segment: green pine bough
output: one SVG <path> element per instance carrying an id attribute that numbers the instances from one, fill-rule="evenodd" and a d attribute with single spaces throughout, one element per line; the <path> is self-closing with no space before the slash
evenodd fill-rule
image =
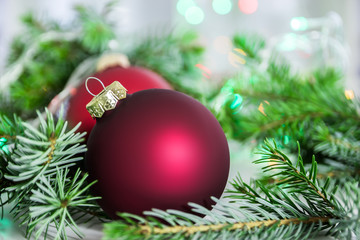
<path id="1" fill-rule="evenodd" d="M 21 225 L 26 226 L 26 237 L 30 239 L 33 235 L 36 239 L 47 238 L 49 228 L 56 227 L 57 233 L 53 239 L 67 239 L 66 227 L 70 229 L 80 237 L 83 236 L 76 223 L 88 221 L 95 217 L 101 217 L 100 209 L 94 201 L 99 198 L 89 195 L 89 188 L 94 182 L 86 182 L 87 174 L 81 171 L 76 164 L 83 157 L 78 157 L 87 150 L 83 142 L 84 133 L 75 133 L 80 124 L 71 130 L 67 131 L 67 122 L 63 120 L 63 110 L 59 114 L 59 119 L 55 120 L 52 114 L 46 109 L 44 114 L 38 113 L 38 128 L 16 117 L 12 120 L 4 116 L 0 116 L 0 137 L 7 140 L 0 151 L 0 191 L 1 207 L 8 203 L 13 206 L 11 213 L 16 221 Z"/>
<path id="2" fill-rule="evenodd" d="M 346 92 L 352 91 L 344 88 L 342 83 L 343 77 L 340 70 L 332 68 L 326 68 L 308 73 L 299 74 L 294 72 L 289 64 L 276 53 L 268 59 L 262 57 L 265 47 L 264 41 L 253 36 L 237 35 L 234 38 L 234 45 L 239 48 L 244 49 L 249 53 L 246 57 L 246 63 L 238 74 L 223 82 L 220 93 L 209 107 L 213 110 L 228 137 L 243 142 L 249 142 L 253 140 L 260 143 L 266 138 L 274 138 L 278 143 L 280 148 L 288 149 L 296 155 L 297 149 L 297 142 L 300 142 L 302 154 L 306 162 L 310 164 L 312 155 L 316 153 L 318 162 L 330 165 L 334 168 L 345 169 L 358 175 L 360 150 L 360 101 Z M 224 106 L 216 109 L 216 101 L 219 96 L 223 96 Z"/>
<path id="3" fill-rule="evenodd" d="M 216 203 L 211 211 L 198 204 L 190 203 L 193 213 L 187 213 L 175 210 L 164 211 L 156 209 L 145 212 L 146 217 L 123 213 L 119 213 L 120 220 L 105 224 L 104 231 L 105 235 L 104 239 L 308 239 L 323 235 L 329 235 L 339 239 L 348 239 L 357 234 L 359 230 L 359 224 L 360 190 L 358 181 L 345 181 L 340 184 L 329 178 L 325 180 L 317 178 L 318 167 L 314 157 L 311 166 L 305 167 L 300 153 L 295 164 L 277 147 L 276 143 L 266 140 L 259 153 L 262 157 L 253 163 L 264 165 L 263 169 L 264 173 L 270 173 L 272 178 L 276 179 L 275 184 L 264 184 L 260 181 L 254 180 L 249 184 L 245 183 L 239 175 L 232 182 L 232 189 L 227 189 L 224 200 L 213 199 Z M 205 219 L 198 214 L 205 215 Z"/>

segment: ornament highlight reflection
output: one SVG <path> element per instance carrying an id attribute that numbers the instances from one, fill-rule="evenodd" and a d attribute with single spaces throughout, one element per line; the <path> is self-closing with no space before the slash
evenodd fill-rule
<path id="1" fill-rule="evenodd" d="M 179 188 L 179 182 L 182 182 L 184 186 L 184 190 L 190 186 L 187 183 L 186 179 L 200 171 L 200 167 L 197 163 L 196 159 L 200 157 L 198 149 L 204 149 L 201 143 L 194 140 L 192 133 L 180 128 L 175 128 L 171 129 L 167 129 L 164 131 L 159 133 L 154 140 L 153 154 L 156 155 L 156 165 L 160 168 L 156 175 L 161 179 L 167 179 L 171 182 L 167 191 L 173 192 L 174 191 L 179 191 L 179 189 L 172 189 L 175 183 Z M 167 182 L 162 184 L 168 184 Z"/>

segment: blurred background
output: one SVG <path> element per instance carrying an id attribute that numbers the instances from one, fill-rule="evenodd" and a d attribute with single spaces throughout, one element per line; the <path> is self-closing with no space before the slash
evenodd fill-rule
<path id="1" fill-rule="evenodd" d="M 289 1 L 283 0 L 266 1 L 262 0 L 156 0 L 149 1 L 137 0 L 121 0 L 111 15 L 112 21 L 116 22 L 118 35 L 135 36 L 148 35 L 175 29 L 181 31 L 194 30 L 199 33 L 201 42 L 206 48 L 204 65 L 211 71 L 214 82 L 218 78 L 232 74 L 236 69 L 231 62 L 227 53 L 231 47 L 231 37 L 236 33 L 257 33 L 265 38 L 269 49 L 275 47 L 294 63 L 293 65 L 300 70 L 318 66 L 324 63 L 337 65 L 344 68 L 346 73 L 346 85 L 355 91 L 359 91 L 360 60 L 359 56 L 360 44 L 360 2 L 355 0 L 342 1 L 330 0 L 320 0 L 316 1 L 306 0 Z M 0 76 L 3 73 L 7 56 L 9 52 L 9 46 L 14 36 L 21 33 L 23 29 L 19 17 L 30 11 L 43 18 L 51 18 L 63 24 L 70 24 L 76 15 L 72 9 L 75 4 L 84 4 L 96 8 L 101 8 L 103 1 L 87 0 L 56 0 L 52 1 L 36 0 L 0 0 Z M 321 57 L 316 53 L 321 50 Z"/>

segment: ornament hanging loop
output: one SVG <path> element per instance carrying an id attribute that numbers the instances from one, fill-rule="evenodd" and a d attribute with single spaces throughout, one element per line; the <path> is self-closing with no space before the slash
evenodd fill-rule
<path id="1" fill-rule="evenodd" d="M 126 88 L 121 85 L 118 81 L 115 81 L 106 87 L 104 85 L 101 80 L 98 79 L 94 77 L 89 77 L 86 81 L 85 85 L 87 90 L 90 94 L 94 96 L 94 97 L 86 106 L 86 108 L 90 114 L 93 118 L 99 118 L 107 111 L 115 108 L 119 100 L 126 98 L 126 94 L 127 92 Z M 95 95 L 89 91 L 87 84 L 87 81 L 91 79 L 94 79 L 99 81 L 102 85 L 104 89 L 97 95 Z"/>
<path id="2" fill-rule="evenodd" d="M 105 88 L 105 86 L 101 80 L 95 77 L 88 77 L 85 82 L 85 86 L 87 91 L 88 91 L 88 93 L 95 97 L 96 95 L 91 92 L 88 87 L 88 80 L 92 79 L 96 80 L 101 83 L 101 84 L 104 90 Z"/>

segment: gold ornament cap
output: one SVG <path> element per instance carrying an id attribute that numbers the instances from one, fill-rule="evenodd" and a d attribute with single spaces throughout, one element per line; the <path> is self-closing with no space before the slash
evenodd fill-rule
<path id="1" fill-rule="evenodd" d="M 115 108 L 119 100 L 126 98 L 127 89 L 123 86 L 117 81 L 115 81 L 106 87 L 104 85 L 100 79 L 94 77 L 90 77 L 86 80 L 85 84 L 87 91 L 94 97 L 86 106 L 86 108 L 92 117 L 93 118 L 101 118 L 106 111 L 110 110 Z M 104 88 L 100 93 L 96 95 L 90 92 L 87 85 L 89 79 L 94 79 L 100 82 Z"/>

